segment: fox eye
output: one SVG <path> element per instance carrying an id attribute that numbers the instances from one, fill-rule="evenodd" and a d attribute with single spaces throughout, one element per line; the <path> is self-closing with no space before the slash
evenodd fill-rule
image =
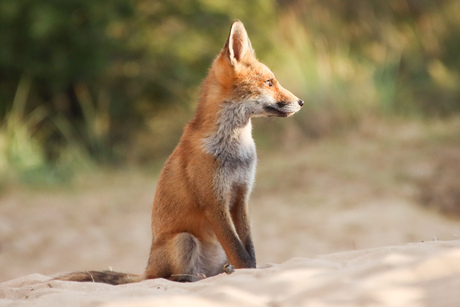
<path id="1" fill-rule="evenodd" d="M 273 83 L 272 79 L 269 79 L 264 82 L 270 87 L 274 86 L 273 85 Z"/>

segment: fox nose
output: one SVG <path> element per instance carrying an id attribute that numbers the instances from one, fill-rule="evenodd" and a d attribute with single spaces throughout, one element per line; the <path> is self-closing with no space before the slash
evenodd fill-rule
<path id="1" fill-rule="evenodd" d="M 304 105 L 304 101 L 302 100 L 298 100 L 298 104 L 302 107 Z"/>

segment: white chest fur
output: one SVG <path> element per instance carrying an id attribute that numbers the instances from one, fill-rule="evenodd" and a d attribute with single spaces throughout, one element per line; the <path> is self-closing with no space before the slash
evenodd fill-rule
<path id="1" fill-rule="evenodd" d="M 256 154 L 255 145 L 252 136 L 252 127 L 250 119 L 250 113 L 246 111 L 243 104 L 227 103 L 221 111 L 217 124 L 217 129 L 211 135 L 204 139 L 204 148 L 207 153 L 212 154 L 219 163 L 219 167 L 214 176 L 214 188 L 219 199 L 226 199 L 229 194 L 235 186 L 244 186 L 249 195 L 254 181 L 256 164 Z"/>

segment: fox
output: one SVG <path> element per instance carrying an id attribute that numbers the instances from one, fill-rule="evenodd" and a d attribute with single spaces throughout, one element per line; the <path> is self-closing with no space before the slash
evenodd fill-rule
<path id="1" fill-rule="evenodd" d="M 207 76 L 204 80 L 195 115 L 185 127 L 179 142 L 167 160 L 160 174 L 154 198 L 151 219 L 152 241 L 148 263 L 144 273 L 140 275 L 106 271 L 71 272 L 55 279 L 67 281 L 99 282 L 117 285 L 150 279 L 161 278 L 182 282 L 194 281 L 226 272 L 231 273 L 235 269 L 256 268 L 256 259 L 250 224 L 248 202 L 255 178 L 257 159 L 251 121 L 252 117 L 290 117 L 304 106 L 303 101 L 281 86 L 269 68 L 257 60 L 246 30 L 242 22 L 236 19 L 231 25 L 227 41 L 213 62 Z"/>

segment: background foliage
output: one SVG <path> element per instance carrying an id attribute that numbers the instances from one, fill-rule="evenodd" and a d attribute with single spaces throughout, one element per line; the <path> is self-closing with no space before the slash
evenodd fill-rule
<path id="1" fill-rule="evenodd" d="M 14 177 L 28 178 L 28 173 L 45 172 L 60 181 L 75 167 L 97 162 L 123 163 L 152 161 L 152 157 L 169 152 L 176 142 L 185 123 L 196 105 L 201 83 L 211 62 L 224 43 L 232 20 L 238 18 L 245 23 L 258 57 L 272 68 L 284 85 L 306 101 L 305 111 L 295 117 L 295 121 L 275 124 L 275 130 L 265 129 L 267 139 L 286 140 L 286 134 L 295 129 L 298 137 L 319 138 L 352 127 L 364 119 L 397 116 L 426 118 L 452 115 L 460 111 L 460 64 L 459 57 L 460 3 L 454 0 L 356 1 L 327 0 L 227 1 L 194 0 L 176 1 L 118 0 L 107 2 L 85 0 L 47 1 L 0 0 L 0 160 L 0 171 L 10 179 Z"/>

